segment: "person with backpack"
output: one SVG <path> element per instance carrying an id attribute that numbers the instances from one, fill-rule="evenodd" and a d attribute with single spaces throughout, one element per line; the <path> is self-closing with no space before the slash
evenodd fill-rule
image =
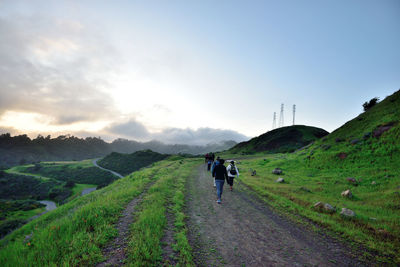
<path id="1" fill-rule="evenodd" d="M 213 176 L 215 177 L 215 181 L 217 190 L 217 203 L 220 204 L 221 204 L 221 199 L 223 191 L 224 181 L 228 179 L 228 174 L 225 166 L 224 165 L 224 161 L 223 159 L 219 159 L 219 164 L 215 166 L 215 167 L 213 170 Z"/>
<path id="2" fill-rule="evenodd" d="M 236 166 L 235 165 L 233 159 L 231 162 L 230 160 L 230 164 L 227 168 L 228 177 L 227 182 L 230 186 L 230 191 L 234 190 L 233 189 L 233 183 L 235 176 L 239 177 L 239 172 Z"/>
<path id="3" fill-rule="evenodd" d="M 214 188 L 216 188 L 215 175 L 213 173 L 215 166 L 219 164 L 220 157 L 218 156 L 216 160 L 216 161 L 213 162 L 211 169 L 212 176 L 214 179 Z"/>

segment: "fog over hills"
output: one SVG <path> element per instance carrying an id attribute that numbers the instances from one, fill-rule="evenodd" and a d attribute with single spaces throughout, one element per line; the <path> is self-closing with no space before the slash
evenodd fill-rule
<path id="1" fill-rule="evenodd" d="M 80 138 L 68 135 L 62 135 L 52 139 L 51 136 L 44 137 L 40 135 L 36 138 L 32 139 L 25 135 L 12 136 L 8 133 L 0 135 L 0 167 L 4 167 L 41 161 L 70 160 L 80 160 L 90 158 L 102 157 L 112 152 L 131 153 L 141 150 L 148 149 L 165 154 L 201 154 L 212 151 L 220 151 L 228 149 L 237 143 L 231 140 L 217 142 L 204 145 L 166 144 L 159 141 L 140 142 L 126 139 L 117 139 L 110 143 L 106 142 L 100 138 L 94 137 Z"/>

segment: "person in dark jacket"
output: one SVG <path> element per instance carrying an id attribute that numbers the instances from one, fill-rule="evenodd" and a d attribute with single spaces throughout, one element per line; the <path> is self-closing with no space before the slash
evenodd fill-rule
<path id="1" fill-rule="evenodd" d="M 212 176 L 214 179 L 214 186 L 216 189 L 216 185 L 214 171 L 215 166 L 219 164 L 220 157 L 218 156 L 216 160 L 216 161 L 213 162 L 211 169 Z"/>
<path id="2" fill-rule="evenodd" d="M 228 178 L 228 174 L 225 166 L 224 165 L 224 161 L 223 159 L 219 159 L 219 164 L 214 167 L 213 171 L 213 175 L 215 178 L 216 185 L 217 189 L 217 198 L 218 196 L 217 203 L 220 204 L 221 202 L 221 198 L 223 190 L 224 183 Z"/>

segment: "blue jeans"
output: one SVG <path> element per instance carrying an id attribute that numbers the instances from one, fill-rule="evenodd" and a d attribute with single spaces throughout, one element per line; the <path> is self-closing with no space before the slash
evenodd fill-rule
<path id="1" fill-rule="evenodd" d="M 221 200 L 221 198 L 223 190 L 224 180 L 220 180 L 216 179 L 215 182 L 216 182 L 217 194 L 218 200 Z"/>

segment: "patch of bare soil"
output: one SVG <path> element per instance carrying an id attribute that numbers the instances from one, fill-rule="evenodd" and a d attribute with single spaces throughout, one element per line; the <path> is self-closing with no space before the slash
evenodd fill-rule
<path id="1" fill-rule="evenodd" d="M 177 264 L 176 258 L 177 256 L 173 248 L 173 244 L 175 244 L 174 233 L 175 235 L 174 228 L 174 223 L 175 219 L 173 213 L 171 212 L 169 206 L 167 209 L 166 215 L 167 223 L 164 236 L 163 237 L 161 241 L 163 250 L 162 259 L 163 257 L 163 265 L 166 266 L 173 266 Z"/>
<path id="2" fill-rule="evenodd" d="M 239 185 L 235 180 L 234 191 L 230 191 L 225 182 L 221 205 L 216 203 L 216 191 L 213 187 L 213 179 L 203 164 L 198 170 L 198 175 L 189 178 L 186 194 L 189 236 L 189 241 L 193 248 L 194 259 L 197 266 L 219 266 L 223 265 L 232 266 L 360 266 L 369 265 L 360 262 L 351 255 L 351 249 L 337 240 L 310 230 L 303 225 L 299 225 L 275 213 L 264 203 L 248 191 L 244 185 Z"/>

